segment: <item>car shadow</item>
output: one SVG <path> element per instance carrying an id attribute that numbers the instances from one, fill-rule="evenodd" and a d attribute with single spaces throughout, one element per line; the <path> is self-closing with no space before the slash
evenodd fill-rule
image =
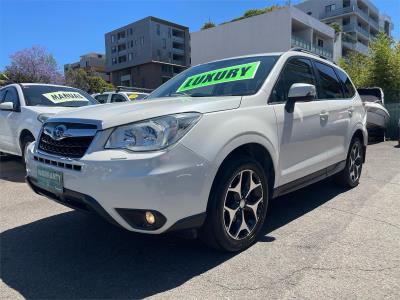
<path id="1" fill-rule="evenodd" d="M 183 239 L 172 234 L 156 236 L 135 234 L 115 227 L 94 216 L 87 215 L 79 212 L 72 211 L 42 219 L 1 233 L 1 277 L 2 281 L 26 298 L 143 298 L 172 289 L 232 258 L 235 254 L 222 253 L 213 250 L 196 240 Z M 345 190 L 337 188 L 331 181 L 325 181 L 271 201 L 267 221 L 259 242 L 274 242 L 273 231 L 289 223 L 330 200 Z"/>
<path id="2" fill-rule="evenodd" d="M 25 169 L 25 165 L 20 157 L 14 156 L 5 156 L 7 157 L 2 157 L 2 159 L 0 162 L 0 180 L 2 180 L 14 182 L 24 182 L 25 180 L 25 176 L 26 172 Z"/>

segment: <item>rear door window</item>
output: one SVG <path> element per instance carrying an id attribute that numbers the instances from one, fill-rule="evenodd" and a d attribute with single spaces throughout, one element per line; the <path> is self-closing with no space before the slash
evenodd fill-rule
<path id="1" fill-rule="evenodd" d="M 124 96 L 123 96 L 119 94 L 113 94 L 111 98 L 111 103 L 118 102 L 125 102 L 127 101 Z"/>
<path id="2" fill-rule="evenodd" d="M 339 99 L 343 98 L 342 87 L 340 82 L 333 68 L 325 64 L 318 62 L 314 62 L 319 76 L 319 99 Z"/>

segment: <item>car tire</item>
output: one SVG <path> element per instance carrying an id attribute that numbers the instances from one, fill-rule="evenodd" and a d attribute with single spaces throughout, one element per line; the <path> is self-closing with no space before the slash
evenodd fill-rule
<path id="1" fill-rule="evenodd" d="M 35 141 L 34 137 L 30 135 L 25 135 L 21 140 L 21 144 L 22 160 L 25 164 L 26 163 L 25 159 L 25 155 L 27 147 L 33 142 Z"/>
<path id="2" fill-rule="evenodd" d="M 222 170 L 218 172 L 210 196 L 206 220 L 203 226 L 200 230 L 199 235 L 202 241 L 216 249 L 230 252 L 234 252 L 244 250 L 254 243 L 263 225 L 266 215 L 269 197 L 267 178 L 262 167 L 255 159 L 245 156 L 236 156 L 223 165 Z"/>
<path id="3" fill-rule="evenodd" d="M 335 175 L 336 182 L 340 185 L 347 188 L 352 188 L 358 186 L 361 175 L 363 165 L 364 157 L 363 146 L 359 138 L 355 137 L 352 141 L 349 150 L 346 161 L 346 166 L 342 171 Z"/>

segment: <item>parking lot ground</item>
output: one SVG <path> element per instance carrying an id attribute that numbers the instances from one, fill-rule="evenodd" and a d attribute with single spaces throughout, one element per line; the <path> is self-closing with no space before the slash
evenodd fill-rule
<path id="1" fill-rule="evenodd" d="M 329 179 L 272 201 L 262 237 L 254 246 L 238 254 L 226 254 L 213 251 L 196 240 L 183 239 L 174 235 L 150 236 L 135 234 L 112 226 L 95 217 L 73 211 L 33 193 L 23 181 L 24 173 L 22 164 L 15 159 L 0 163 L 1 243 L 1 275 L 0 298 L 107 298 L 120 299 L 150 297 L 161 298 L 237 298 L 290 299 L 295 298 L 324 299 L 328 298 L 345 299 L 400 299 L 400 149 L 395 147 L 398 142 L 386 142 L 369 146 L 360 185 L 353 190 L 345 190 L 338 187 Z"/>

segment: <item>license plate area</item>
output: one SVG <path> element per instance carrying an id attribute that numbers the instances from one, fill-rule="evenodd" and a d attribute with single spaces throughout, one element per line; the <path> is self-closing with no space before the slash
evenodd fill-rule
<path id="1" fill-rule="evenodd" d="M 37 172 L 37 185 L 44 189 L 55 194 L 59 194 L 63 193 L 63 173 L 50 168 L 39 166 L 38 165 Z"/>

